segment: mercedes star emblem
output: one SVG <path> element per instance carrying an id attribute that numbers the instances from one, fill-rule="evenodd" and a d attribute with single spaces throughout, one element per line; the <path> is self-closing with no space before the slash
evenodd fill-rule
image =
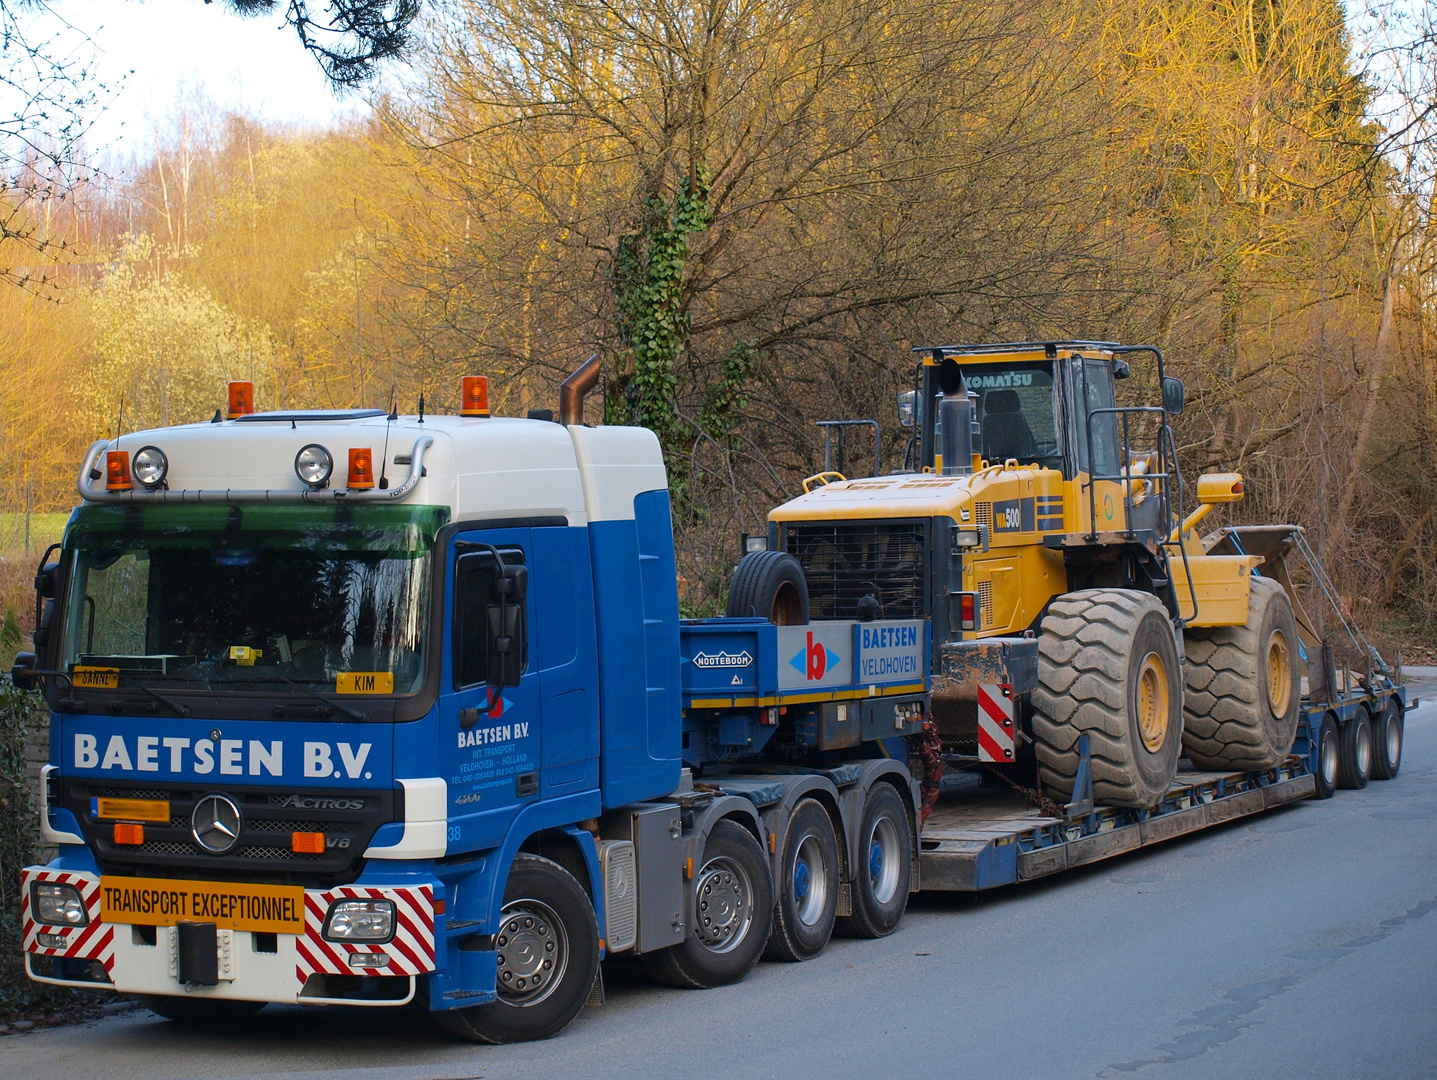
<path id="1" fill-rule="evenodd" d="M 241 814 L 235 803 L 225 795 L 211 794 L 200 799 L 192 813 L 192 833 L 201 847 L 212 854 L 222 854 L 230 850 L 237 842 L 241 827 Z"/>

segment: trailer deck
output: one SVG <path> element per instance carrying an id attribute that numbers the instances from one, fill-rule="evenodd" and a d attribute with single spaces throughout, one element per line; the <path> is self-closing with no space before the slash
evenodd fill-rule
<path id="1" fill-rule="evenodd" d="M 1310 796 L 1314 791 L 1314 777 L 1301 759 L 1295 758 L 1266 773 L 1179 772 L 1162 803 L 1149 812 L 1100 806 L 1074 816 L 1045 816 L 1019 793 L 1005 787 L 982 786 L 975 777 L 944 792 L 923 829 L 920 841 L 921 889 L 939 891 L 977 891 L 1037 878 L 1097 861 Z"/>

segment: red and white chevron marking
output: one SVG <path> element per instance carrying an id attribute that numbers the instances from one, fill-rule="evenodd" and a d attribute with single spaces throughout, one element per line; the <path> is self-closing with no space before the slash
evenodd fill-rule
<path id="1" fill-rule="evenodd" d="M 344 886 L 324 891 L 305 891 L 305 934 L 295 940 L 299 959 L 296 975 L 301 987 L 311 973 L 333 974 L 416 975 L 435 971 L 434 900 L 432 886 L 385 888 Z M 382 945 L 340 943 L 323 940 L 322 929 L 330 905 L 338 899 L 389 899 L 395 903 L 397 923 L 393 940 Z M 389 965 L 377 968 L 351 967 L 347 958 L 354 953 L 382 954 L 390 958 Z"/>
<path id="2" fill-rule="evenodd" d="M 1006 684 L 980 684 L 978 688 L 978 734 L 979 760 L 986 762 L 1011 763 L 1014 759 L 1014 706 L 1011 686 Z"/>
<path id="3" fill-rule="evenodd" d="M 76 959 L 100 960 L 108 973 L 113 973 L 114 957 L 114 925 L 100 922 L 101 908 L 100 883 L 98 877 L 90 874 L 34 868 L 22 871 L 21 915 L 24 951 L 38 955 Z M 51 882 L 71 885 L 79 889 L 90 921 L 83 927 L 60 927 L 36 922 L 32 908 L 31 885 L 35 882 Z M 64 948 L 39 945 L 38 936 L 41 932 L 49 934 L 62 934 L 67 938 Z"/>

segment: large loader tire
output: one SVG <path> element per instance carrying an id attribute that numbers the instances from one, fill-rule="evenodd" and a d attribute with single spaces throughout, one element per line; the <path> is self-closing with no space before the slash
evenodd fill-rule
<path id="1" fill-rule="evenodd" d="M 1032 695 L 1035 751 L 1044 784 L 1064 799 L 1071 798 L 1080 758 L 1079 738 L 1089 735 L 1094 801 L 1107 805 L 1141 808 L 1153 806 L 1168 790 L 1177 767 L 1182 739 L 1182 681 L 1174 632 L 1163 604 L 1150 594 L 1117 589 L 1094 589 L 1065 594 L 1052 603 L 1040 627 L 1037 688 Z"/>
<path id="2" fill-rule="evenodd" d="M 1245 625 L 1191 630 L 1185 634 L 1186 670 L 1184 749 L 1195 766 L 1201 769 L 1250 772 L 1273 768 L 1288 756 L 1296 733 L 1301 697 L 1298 658 L 1298 632 L 1289 597 L 1278 581 L 1254 576 L 1250 581 L 1249 617 Z"/>

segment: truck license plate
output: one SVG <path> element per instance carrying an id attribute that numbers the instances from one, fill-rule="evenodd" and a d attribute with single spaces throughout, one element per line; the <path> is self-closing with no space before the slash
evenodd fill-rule
<path id="1" fill-rule="evenodd" d="M 208 921 L 226 929 L 299 935 L 304 933 L 304 892 L 301 887 L 241 883 L 138 878 L 104 875 L 101 879 L 102 921 L 109 923 L 159 926 L 171 926 L 182 920 Z"/>

